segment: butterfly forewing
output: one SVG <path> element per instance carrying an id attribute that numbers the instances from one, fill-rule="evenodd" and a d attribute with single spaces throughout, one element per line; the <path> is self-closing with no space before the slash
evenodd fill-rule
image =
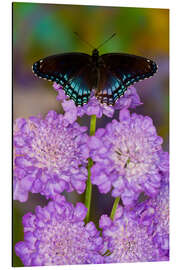
<path id="1" fill-rule="evenodd" d="M 53 55 L 40 60 L 33 65 L 33 69 L 34 73 L 38 76 L 48 80 L 53 81 L 61 85 L 68 96 L 73 99 L 76 105 L 82 105 L 88 102 L 93 82 L 90 75 L 91 71 L 90 64 L 91 56 L 87 54 L 81 53 L 64 53 L 66 54 Z"/>
<path id="2" fill-rule="evenodd" d="M 140 80 L 147 78 L 151 76 L 157 71 L 157 67 L 156 63 L 149 59 L 139 56 L 129 54 L 119 53 L 111 53 L 109 54 L 105 54 L 101 56 L 102 59 L 105 64 L 107 69 L 108 69 L 115 74 L 118 78 L 122 80 L 123 84 L 126 86 L 128 86 Z"/>

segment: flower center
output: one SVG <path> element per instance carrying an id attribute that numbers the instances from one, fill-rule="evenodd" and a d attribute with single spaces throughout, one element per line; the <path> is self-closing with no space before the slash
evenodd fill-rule
<path id="1" fill-rule="evenodd" d="M 118 170 L 119 167 L 119 169 L 123 168 L 127 168 L 130 163 L 132 162 L 131 160 L 129 151 L 128 151 L 125 153 L 124 154 L 118 146 L 117 148 L 115 148 L 112 154 L 112 157 L 114 161 L 115 165 Z"/>
<path id="2" fill-rule="evenodd" d="M 120 149 L 116 149 L 118 150 L 115 150 L 116 155 L 115 158 L 116 162 L 121 164 L 122 167 L 126 168 L 127 166 L 130 162 L 130 157 L 129 152 L 128 152 L 124 154 L 122 153 Z"/>
<path id="3" fill-rule="evenodd" d="M 66 170 L 77 158 L 78 149 L 77 145 L 72 137 L 71 133 L 64 129 L 60 128 L 59 129 L 55 128 L 48 129 L 47 127 L 43 128 L 39 128 L 34 130 L 35 132 L 35 136 L 33 137 L 32 144 L 32 149 L 30 154 L 31 156 L 36 158 L 38 162 L 38 166 L 41 167 L 53 168 L 54 171 L 58 173 L 60 168 L 61 169 Z"/>
<path id="4" fill-rule="evenodd" d="M 134 251 L 136 243 L 135 242 L 135 241 L 130 240 L 126 239 L 123 241 L 123 245 L 124 247 L 125 253 L 132 252 Z"/>
<path id="5" fill-rule="evenodd" d="M 43 237 L 42 248 L 43 249 L 43 243 L 46 243 L 46 249 L 45 253 L 47 254 L 47 260 L 49 256 L 49 259 L 53 261 L 57 264 L 66 264 L 83 263 L 86 258 L 87 240 L 89 239 L 85 239 L 81 236 L 84 234 L 84 229 L 76 224 L 71 224 L 66 220 L 60 224 L 56 224 L 50 225 L 48 229 L 47 230 L 43 232 Z M 42 249 L 43 254 L 44 257 L 44 249 L 43 251 Z"/>

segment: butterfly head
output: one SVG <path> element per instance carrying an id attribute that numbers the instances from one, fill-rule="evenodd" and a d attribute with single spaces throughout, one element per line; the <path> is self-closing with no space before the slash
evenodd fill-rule
<path id="1" fill-rule="evenodd" d="M 99 51 L 96 49 L 95 48 L 92 52 L 92 56 L 94 57 L 98 57 L 99 55 Z"/>

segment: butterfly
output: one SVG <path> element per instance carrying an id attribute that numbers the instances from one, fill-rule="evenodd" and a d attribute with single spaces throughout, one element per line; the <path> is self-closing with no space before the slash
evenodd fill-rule
<path id="1" fill-rule="evenodd" d="M 67 96 L 75 102 L 76 106 L 82 106 L 89 101 L 93 89 L 95 97 L 102 103 L 109 105 L 114 105 L 117 100 L 122 96 L 123 96 L 128 87 L 136 82 L 152 76 L 157 70 L 157 66 L 155 62 L 149 59 L 139 56 L 122 53 L 108 53 L 100 56 L 98 49 L 93 49 L 92 55 L 81 53 L 76 53 L 76 52 L 53 55 L 40 60 L 34 63 L 32 69 L 35 74 L 40 78 L 55 82 L 61 85 Z"/>

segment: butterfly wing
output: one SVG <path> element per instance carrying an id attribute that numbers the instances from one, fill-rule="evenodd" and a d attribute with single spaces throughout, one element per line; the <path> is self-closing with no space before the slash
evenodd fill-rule
<path id="1" fill-rule="evenodd" d="M 63 54 L 60 54 L 47 57 L 36 62 L 33 66 L 33 71 L 38 77 L 53 81 L 61 85 L 68 96 L 73 99 L 76 105 L 82 105 L 88 102 L 90 94 L 93 84 L 93 80 L 91 76 L 89 76 L 91 69 L 90 65 L 91 57 L 90 55 L 82 53 L 67 53 Z"/>
<path id="2" fill-rule="evenodd" d="M 99 69 L 99 76 L 97 90 L 95 94 L 98 100 L 102 103 L 109 105 L 113 105 L 120 96 L 123 95 L 127 88 L 129 86 L 140 80 L 142 80 L 151 76 L 157 71 L 157 67 L 156 63 L 149 59 L 142 57 L 128 54 L 118 53 L 112 53 L 108 54 L 105 54 L 99 57 L 102 64 Z"/>
<path id="3" fill-rule="evenodd" d="M 102 103 L 109 105 L 114 105 L 114 104 L 119 97 L 123 95 L 127 88 L 123 85 L 122 81 L 110 70 L 105 67 L 100 67 L 99 70 L 98 74 L 98 78 L 97 87 L 95 93 L 96 98 Z"/>

